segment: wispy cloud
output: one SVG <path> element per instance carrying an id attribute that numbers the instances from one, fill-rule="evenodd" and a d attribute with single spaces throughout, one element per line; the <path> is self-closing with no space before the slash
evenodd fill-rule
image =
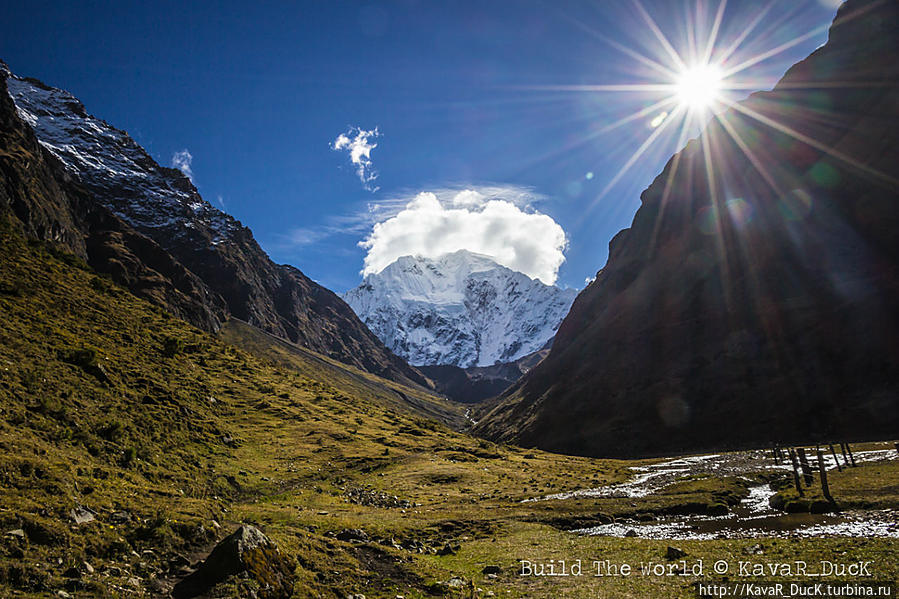
<path id="1" fill-rule="evenodd" d="M 193 180 L 192 163 L 193 156 L 188 149 L 182 149 L 182 150 L 175 152 L 172 157 L 172 167 L 182 171 L 189 179 Z"/>
<path id="2" fill-rule="evenodd" d="M 373 184 L 379 175 L 374 168 L 371 157 L 371 151 L 378 146 L 373 141 L 381 136 L 377 127 L 370 130 L 365 130 L 359 127 L 350 127 L 346 132 L 339 135 L 330 146 L 335 151 L 347 151 L 351 162 L 356 168 L 356 173 L 366 190 L 374 192 L 380 188 Z"/>

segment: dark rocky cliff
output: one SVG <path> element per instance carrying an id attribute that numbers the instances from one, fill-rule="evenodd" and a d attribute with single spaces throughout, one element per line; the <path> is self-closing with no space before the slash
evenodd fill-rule
<path id="1" fill-rule="evenodd" d="M 594 455 L 636 455 L 800 441 L 895 436 L 899 419 L 899 60 L 899 2 L 850 0 L 841 7 L 825 45 L 789 70 L 773 91 L 758 93 L 712 121 L 701 135 L 675 156 L 642 196 L 633 224 L 610 241 L 608 263 L 578 298 L 560 328 L 550 355 L 523 379 L 475 429 L 482 435 L 552 450 Z"/>

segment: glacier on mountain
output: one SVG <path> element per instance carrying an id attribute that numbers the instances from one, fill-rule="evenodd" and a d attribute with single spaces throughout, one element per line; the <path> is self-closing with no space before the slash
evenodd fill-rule
<path id="1" fill-rule="evenodd" d="M 413 365 L 487 366 L 515 360 L 540 349 L 552 337 L 577 295 L 577 290 L 548 285 L 498 264 L 487 256 L 461 250 L 436 259 L 408 256 L 401 257 L 378 273 L 367 275 L 359 286 L 345 293 L 343 298 L 376 335 L 395 353 L 405 358 Z"/>

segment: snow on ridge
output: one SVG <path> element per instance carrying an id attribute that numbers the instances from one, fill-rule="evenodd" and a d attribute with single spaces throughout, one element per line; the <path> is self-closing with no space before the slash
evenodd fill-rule
<path id="1" fill-rule="evenodd" d="M 434 259 L 409 256 L 401 257 L 376 274 L 369 274 L 358 287 L 347 292 L 343 298 L 378 337 L 393 351 L 415 365 L 451 364 L 463 367 L 483 366 L 512 361 L 538 350 L 553 336 L 577 294 L 577 290 L 554 287 L 497 263 L 487 256 L 462 250 Z"/>
<path id="2" fill-rule="evenodd" d="M 214 244 L 224 241 L 241 226 L 235 219 L 204 201 L 193 185 L 179 172 L 161 166 L 135 141 L 126 133 L 87 113 L 82 103 L 69 92 L 45 85 L 35 80 L 10 75 L 7 81 L 8 90 L 20 117 L 31 126 L 42 146 L 59 159 L 67 170 L 78 177 L 104 205 L 125 221 L 139 229 L 170 229 L 174 237 L 182 235 L 189 229 L 206 231 Z"/>

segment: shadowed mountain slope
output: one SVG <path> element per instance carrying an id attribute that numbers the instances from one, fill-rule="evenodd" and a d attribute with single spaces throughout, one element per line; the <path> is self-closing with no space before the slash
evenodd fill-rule
<path id="1" fill-rule="evenodd" d="M 636 455 L 805 440 L 872 437 L 895 434 L 899 413 L 899 121 L 899 3 L 850 0 L 841 7 L 824 46 L 791 68 L 772 91 L 758 93 L 712 120 L 700 137 L 674 156 L 643 196 L 632 225 L 610 241 L 608 263 L 577 299 L 558 332 L 551 353 L 481 419 L 476 431 L 484 436 L 559 451 L 593 455 Z"/>

